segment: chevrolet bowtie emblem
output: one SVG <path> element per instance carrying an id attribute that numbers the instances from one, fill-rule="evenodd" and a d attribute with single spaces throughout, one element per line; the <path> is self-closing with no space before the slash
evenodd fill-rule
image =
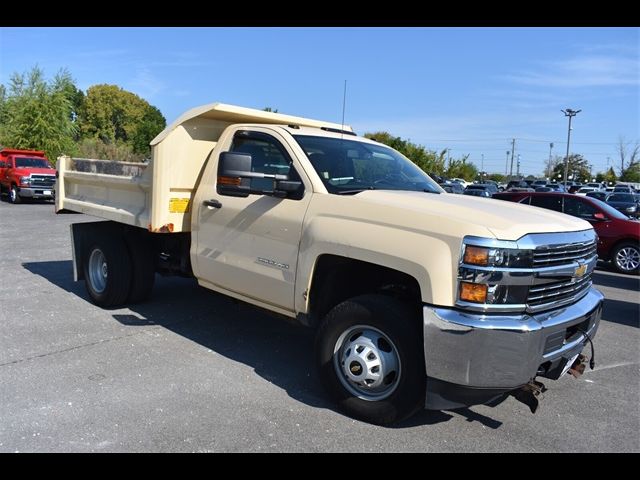
<path id="1" fill-rule="evenodd" d="M 587 266 L 588 265 L 584 264 L 579 266 L 575 269 L 574 275 L 575 277 L 579 278 L 583 277 L 587 270 Z"/>

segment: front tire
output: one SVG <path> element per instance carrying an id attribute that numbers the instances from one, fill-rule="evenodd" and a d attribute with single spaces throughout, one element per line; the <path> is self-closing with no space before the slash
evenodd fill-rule
<path id="1" fill-rule="evenodd" d="M 19 194 L 17 186 L 13 185 L 12 185 L 10 190 L 9 193 L 9 199 L 10 203 L 15 204 L 20 204 L 22 200 Z"/>
<path id="2" fill-rule="evenodd" d="M 640 270 L 640 245 L 629 242 L 625 242 L 616 246 L 613 251 L 611 257 L 614 268 L 620 273 L 631 274 L 638 274 Z"/>
<path id="3" fill-rule="evenodd" d="M 85 285 L 93 302 L 100 307 L 112 307 L 121 305 L 125 303 L 129 294 L 132 278 L 132 270 L 130 258 L 125 242 L 121 237 L 106 235 L 104 237 L 97 239 L 87 251 L 83 262 Z"/>
<path id="4" fill-rule="evenodd" d="M 316 355 L 321 379 L 325 387 L 341 409 L 351 416 L 375 424 L 386 425 L 405 419 L 424 406 L 426 380 L 421 325 L 416 311 L 407 304 L 393 298 L 381 295 L 362 295 L 340 303 L 327 314 L 318 331 L 316 342 Z"/>

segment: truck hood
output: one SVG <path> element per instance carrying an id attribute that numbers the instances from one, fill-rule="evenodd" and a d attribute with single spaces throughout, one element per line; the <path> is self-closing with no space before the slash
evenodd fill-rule
<path id="1" fill-rule="evenodd" d="M 13 174 L 17 176 L 27 176 L 32 174 L 36 174 L 41 175 L 39 174 L 55 175 L 56 171 L 55 169 L 41 168 L 17 168 L 13 170 Z"/>
<path id="2" fill-rule="evenodd" d="M 499 240 L 516 240 L 529 233 L 547 233 L 586 230 L 592 228 L 588 222 L 568 215 L 541 208 L 501 200 L 443 193 L 439 194 L 405 191 L 387 191 L 366 190 L 354 196 L 360 200 L 369 203 L 373 211 L 378 207 L 397 207 L 399 217 L 412 212 L 415 224 L 419 225 L 421 217 L 431 220 L 438 217 L 444 222 L 450 220 L 486 228 Z"/>

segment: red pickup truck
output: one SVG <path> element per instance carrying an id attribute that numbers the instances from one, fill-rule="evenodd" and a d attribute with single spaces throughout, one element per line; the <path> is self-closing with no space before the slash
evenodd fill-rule
<path id="1" fill-rule="evenodd" d="M 4 148 L 0 150 L 0 196 L 7 194 L 11 203 L 19 203 L 24 199 L 54 199 L 55 173 L 54 167 L 50 164 L 43 151 L 10 149 Z"/>

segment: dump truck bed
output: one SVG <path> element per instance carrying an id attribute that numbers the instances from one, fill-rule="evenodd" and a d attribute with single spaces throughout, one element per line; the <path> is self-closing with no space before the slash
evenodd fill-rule
<path id="1" fill-rule="evenodd" d="M 213 103 L 189 110 L 170 125 L 151 141 L 152 159 L 147 163 L 120 162 L 112 160 L 71 158 L 67 156 L 58 157 L 58 177 L 56 185 L 56 213 L 64 210 L 78 212 L 163 233 L 191 231 L 192 202 L 202 169 L 226 128 L 233 124 L 275 124 L 320 127 L 352 131 L 349 126 L 218 103 Z"/>

